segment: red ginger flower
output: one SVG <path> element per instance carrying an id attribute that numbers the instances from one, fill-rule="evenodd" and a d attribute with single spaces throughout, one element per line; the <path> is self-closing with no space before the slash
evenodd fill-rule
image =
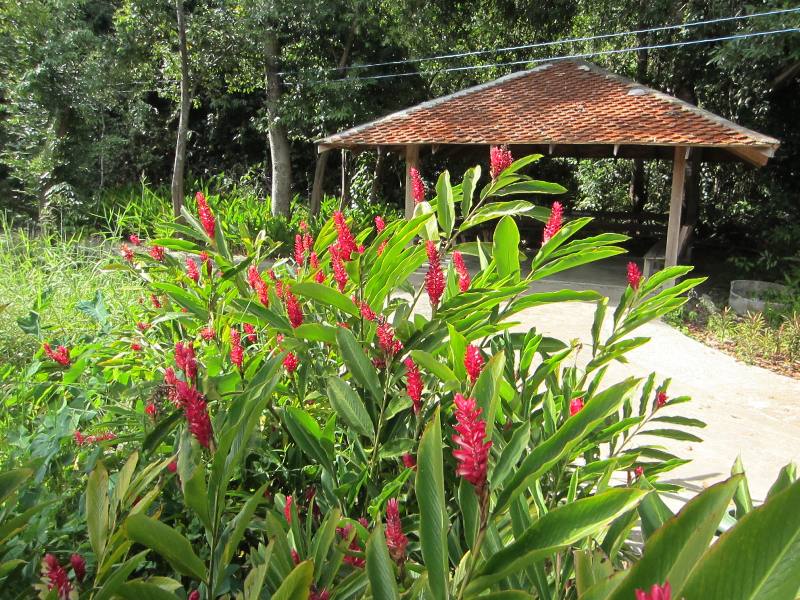
<path id="1" fill-rule="evenodd" d="M 131 243 L 135 246 L 140 246 L 142 242 L 139 236 L 135 234 L 130 234 L 128 238 L 130 242 Z"/>
<path id="2" fill-rule="evenodd" d="M 299 365 L 299 360 L 297 356 L 293 353 L 289 352 L 283 360 L 283 365 L 289 375 L 295 372 Z"/>
<path id="3" fill-rule="evenodd" d="M 163 306 L 162 305 L 157 295 L 151 293 L 150 297 L 151 303 L 154 309 L 159 309 Z"/>
<path id="4" fill-rule="evenodd" d="M 86 572 L 86 564 L 84 559 L 78 553 L 73 553 L 70 558 L 70 561 L 73 571 L 78 582 L 83 582 Z"/>
<path id="5" fill-rule="evenodd" d="M 321 284 L 325 281 L 326 277 L 323 271 L 321 270 L 320 270 L 315 274 L 314 279 L 316 282 Z"/>
<path id="6" fill-rule="evenodd" d="M 316 252 L 312 250 L 310 253 L 309 258 L 309 262 L 312 269 L 318 269 L 319 267 L 319 261 L 318 256 Z"/>
<path id="7" fill-rule="evenodd" d="M 177 342 L 175 346 L 175 362 L 179 369 L 183 371 L 187 378 L 187 379 L 192 380 L 196 377 L 197 371 L 197 363 L 193 347 L 191 343 L 187 343 Z"/>
<path id="8" fill-rule="evenodd" d="M 356 568 L 364 568 L 365 564 L 365 559 L 361 557 L 346 555 L 342 561 Z M 345 539 L 350 536 L 354 529 L 352 524 L 348 523 L 343 528 L 337 528 L 337 531 L 340 536 Z M 355 535 L 348 546 L 349 550 L 358 552 L 362 551 L 357 535 Z M 363 519 L 359 519 L 359 521 L 365 528 L 369 526 Z"/>
<path id="9" fill-rule="evenodd" d="M 177 470 L 178 465 L 177 460 L 173 459 L 167 466 L 167 470 L 171 473 L 175 473 Z"/>
<path id="10" fill-rule="evenodd" d="M 299 554 L 296 549 L 292 548 L 290 552 L 293 563 L 296 567 L 301 561 Z"/>
<path id="11" fill-rule="evenodd" d="M 297 299 L 287 286 L 285 290 L 285 300 L 287 312 L 291 326 L 296 328 L 303 324 L 303 315 L 301 306 Z"/>
<path id="12" fill-rule="evenodd" d="M 329 591 L 325 588 L 319 591 L 314 587 L 312 585 L 312 589 L 309 596 L 309 600 L 329 600 L 330 596 Z"/>
<path id="13" fill-rule="evenodd" d="M 343 293 L 348 280 L 348 275 L 343 263 L 343 259 L 341 253 L 341 249 L 334 245 L 329 247 L 329 251 L 331 258 L 331 263 L 333 271 L 333 276 L 334 280 L 337 284 L 339 291 Z"/>
<path id="14" fill-rule="evenodd" d="M 458 284 L 460 292 L 466 292 L 470 286 L 471 278 L 468 270 L 464 262 L 462 255 L 459 251 L 453 251 L 453 262 L 456 273 L 458 277 Z"/>
<path id="15" fill-rule="evenodd" d="M 425 200 L 425 186 L 419 172 L 416 168 L 412 167 L 410 170 L 411 183 L 412 187 L 412 195 L 416 205 Z"/>
<path id="16" fill-rule="evenodd" d="M 49 358 L 63 366 L 70 366 L 70 351 L 65 346 L 59 345 L 54 351 L 48 342 L 43 344 L 43 349 L 45 353 Z"/>
<path id="17" fill-rule="evenodd" d="M 416 468 L 416 460 L 414 456 L 407 453 L 402 455 L 402 462 L 406 468 Z"/>
<path id="18" fill-rule="evenodd" d="M 213 266 L 210 257 L 208 253 L 202 250 L 199 255 L 202 264 L 205 265 L 207 274 L 209 276 L 211 276 Z"/>
<path id="19" fill-rule="evenodd" d="M 313 250 L 314 240 L 312 236 L 308 233 L 303 234 L 302 242 L 305 253 L 310 254 Z"/>
<path id="20" fill-rule="evenodd" d="M 503 145 L 504 146 L 492 146 L 490 149 L 490 173 L 493 180 L 498 178 L 501 173 L 512 164 L 513 158 L 511 153 L 507 146 Z"/>
<path id="21" fill-rule="evenodd" d="M 152 325 L 150 323 L 140 322 L 142 321 L 138 322 L 137 322 L 136 326 L 139 330 L 143 332 L 149 329 Z"/>
<path id="22" fill-rule="evenodd" d="M 383 319 L 382 319 L 377 327 L 376 332 L 380 347 L 388 356 L 393 356 L 402 350 L 403 346 L 401 342 L 395 338 L 393 329 L 389 323 Z"/>
<path id="23" fill-rule="evenodd" d="M 484 360 L 480 352 L 479 348 L 473 345 L 468 345 L 466 349 L 464 361 L 465 368 L 471 383 L 474 385 L 479 376 L 484 365 Z"/>
<path id="24" fill-rule="evenodd" d="M 207 405 L 203 398 L 202 394 L 198 392 L 190 397 L 183 407 L 189 430 L 202 447 L 209 449 L 213 433 L 211 422 L 207 409 Z"/>
<path id="25" fill-rule="evenodd" d="M 426 248 L 429 264 L 429 268 L 425 278 L 427 291 L 432 306 L 435 307 L 438 305 L 445 288 L 445 283 L 444 274 L 442 270 L 437 244 L 430 240 L 426 242 Z"/>
<path id="26" fill-rule="evenodd" d="M 637 291 L 639 287 L 642 276 L 642 274 L 635 262 L 629 262 L 627 266 L 627 279 L 628 283 L 633 290 Z"/>
<path id="27" fill-rule="evenodd" d="M 636 466 L 634 470 L 635 475 L 638 477 L 642 477 L 644 474 L 644 468 L 641 466 Z"/>
<path id="28" fill-rule="evenodd" d="M 186 273 L 189 278 L 196 283 L 199 281 L 200 275 L 197 263 L 191 258 L 187 257 L 185 262 L 186 266 Z"/>
<path id="29" fill-rule="evenodd" d="M 58 600 L 68 600 L 72 590 L 67 571 L 60 564 L 57 558 L 54 555 L 47 553 L 43 559 L 42 564 L 42 576 L 48 580 L 47 586 L 49 590 L 56 590 Z"/>
<path id="30" fill-rule="evenodd" d="M 560 202 L 556 201 L 552 206 L 550 216 L 544 228 L 542 244 L 546 243 L 562 228 L 563 214 L 563 208 Z"/>
<path id="31" fill-rule="evenodd" d="M 570 400 L 569 408 L 570 416 L 574 416 L 583 409 L 584 405 L 584 401 L 582 397 L 578 397 Z"/>
<path id="32" fill-rule="evenodd" d="M 475 400 L 471 398 L 466 398 L 460 394 L 456 394 L 454 401 L 456 408 L 455 414 L 457 422 L 454 428 L 458 434 L 452 436 L 452 440 L 460 448 L 453 451 L 453 456 L 457 459 L 458 463 L 456 474 L 463 477 L 474 486 L 480 497 L 486 482 L 489 451 L 492 445 L 492 441 L 485 441 L 486 435 L 486 422 L 480 416 L 483 409 L 477 408 Z"/>
<path id="33" fill-rule="evenodd" d="M 241 335 L 235 328 L 231 327 L 230 330 L 230 337 L 231 345 L 230 358 L 232 363 L 240 370 L 242 369 L 244 351 L 241 342 Z"/>
<path id="34" fill-rule="evenodd" d="M 385 249 L 388 244 L 389 240 L 383 240 L 378 247 L 376 252 L 378 256 L 381 256 Z"/>
<path id="35" fill-rule="evenodd" d="M 124 260 L 128 262 L 133 262 L 134 258 L 134 254 L 131 248 L 127 244 L 123 243 L 120 247 L 120 253 Z"/>
<path id="36" fill-rule="evenodd" d="M 399 515 L 398 501 L 394 498 L 388 499 L 386 510 L 386 541 L 389 553 L 393 560 L 398 563 L 402 563 L 405 557 L 406 548 L 408 544 L 408 538 L 404 535 Z"/>
<path id="37" fill-rule="evenodd" d="M 639 589 L 635 590 L 636 600 L 671 600 L 671 587 L 668 581 L 661 586 L 654 583 L 649 593 Z"/>
<path id="38" fill-rule="evenodd" d="M 77 430 L 74 433 L 74 437 L 75 443 L 79 446 L 90 445 L 105 441 L 110 441 L 116 439 L 116 435 L 111 432 L 107 432 L 95 435 L 85 435 Z"/>
<path id="39" fill-rule="evenodd" d="M 661 408 L 666 405 L 668 398 L 667 394 L 665 392 L 661 391 L 662 392 L 658 392 L 656 399 L 657 408 Z"/>
<path id="40" fill-rule="evenodd" d="M 146 406 L 145 409 L 145 413 L 150 417 L 154 419 L 157 415 L 158 410 L 156 406 L 153 402 L 149 402 Z"/>
<path id="41" fill-rule="evenodd" d="M 353 252 L 358 252 L 358 247 L 352 234 L 341 211 L 334 211 L 333 217 L 338 236 L 337 242 L 339 249 L 341 258 L 345 261 L 349 261 Z"/>
<path id="42" fill-rule="evenodd" d="M 284 507 L 284 515 L 286 520 L 288 524 L 292 524 L 292 512 L 293 496 L 287 494 Z"/>
<path id="43" fill-rule="evenodd" d="M 374 321 L 377 319 L 377 315 L 372 310 L 367 302 L 358 300 L 358 299 L 354 294 L 352 298 L 354 303 L 359 308 L 362 318 L 368 321 Z"/>
<path id="44" fill-rule="evenodd" d="M 247 276 L 248 282 L 251 287 L 256 293 L 262 305 L 268 308 L 269 304 L 268 286 L 260 275 L 256 266 L 252 264 L 248 269 L 248 274 Z"/>
<path id="45" fill-rule="evenodd" d="M 149 251 L 149 255 L 155 260 L 159 262 L 163 261 L 164 256 L 165 252 L 165 248 L 158 245 L 153 245 Z"/>
<path id="46" fill-rule="evenodd" d="M 407 392 L 412 401 L 414 414 L 418 414 L 421 408 L 421 399 L 423 388 L 423 383 L 419 369 L 411 357 L 405 359 L 404 363 L 406 367 L 406 386 Z"/>
<path id="47" fill-rule="evenodd" d="M 200 600 L 200 594 L 199 590 L 195 589 L 191 591 L 187 597 L 187 600 Z"/>
<path id="48" fill-rule="evenodd" d="M 257 340 L 257 335 L 255 327 L 249 323 L 244 323 L 243 326 L 244 331 L 247 335 L 247 340 L 251 343 L 255 343 Z"/>
<path id="49" fill-rule="evenodd" d="M 198 191 L 195 196 L 198 209 L 198 215 L 202 225 L 208 236 L 213 240 L 215 236 L 215 218 L 209 206 L 203 193 Z"/>
<path id="50" fill-rule="evenodd" d="M 203 340 L 208 341 L 214 339 L 215 335 L 214 329 L 210 326 L 206 326 L 199 331 L 200 335 Z"/>
<path id="51" fill-rule="evenodd" d="M 381 233 L 385 229 L 386 225 L 384 220 L 382 216 L 378 215 L 374 217 L 374 221 L 376 226 L 377 233 Z"/>
<path id="52" fill-rule="evenodd" d="M 303 244 L 303 237 L 299 234 L 295 234 L 294 251 L 294 255 L 295 261 L 298 266 L 302 266 L 305 261 L 305 250 Z"/>

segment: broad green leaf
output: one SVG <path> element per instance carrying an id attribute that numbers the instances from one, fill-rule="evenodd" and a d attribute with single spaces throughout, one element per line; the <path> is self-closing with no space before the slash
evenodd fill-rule
<path id="1" fill-rule="evenodd" d="M 609 415 L 614 413 L 639 382 L 635 379 L 630 378 L 607 389 L 588 400 L 581 411 L 567 419 L 554 435 L 538 445 L 524 460 L 508 481 L 499 495 L 494 512 L 498 514 L 507 507 L 512 499 L 575 447 Z"/>
<path id="2" fill-rule="evenodd" d="M 430 353 L 420 350 L 412 350 L 411 354 L 415 362 L 417 363 L 444 383 L 458 383 L 459 379 L 448 366 L 438 361 Z"/>
<path id="3" fill-rule="evenodd" d="M 330 464 L 330 458 L 326 452 L 322 444 L 322 432 L 317 423 L 307 412 L 302 409 L 294 407 L 286 407 L 283 412 L 285 424 L 296 444 L 310 457 L 315 460 L 321 465 L 326 466 Z"/>
<path id="4" fill-rule="evenodd" d="M 141 563 L 149 551 L 145 550 L 127 560 L 123 564 L 116 568 L 109 578 L 105 582 L 100 590 L 93 596 L 93 600 L 110 600 L 120 593 L 120 589 L 127 580 L 130 575 Z"/>
<path id="5" fill-rule="evenodd" d="M 235 518 L 228 525 L 226 535 L 222 537 L 225 541 L 223 549 L 221 560 L 218 566 L 220 570 L 217 575 L 217 581 L 221 581 L 221 576 L 233 559 L 238 550 L 243 537 L 248 526 L 252 524 L 254 514 L 260 503 L 264 502 L 263 495 L 268 486 L 267 482 L 254 492 L 243 506 Z"/>
<path id="6" fill-rule="evenodd" d="M 432 207 L 428 201 L 422 201 L 415 206 L 413 215 L 414 219 L 423 215 L 430 215 L 429 218 L 424 221 L 424 227 L 420 233 L 424 240 L 429 241 L 439 241 L 439 234 L 438 223 Z"/>
<path id="7" fill-rule="evenodd" d="M 152 583 L 144 582 L 131 582 L 121 585 L 116 591 L 116 595 L 126 600 L 179 600 L 179 597 L 167 590 Z"/>
<path id="8" fill-rule="evenodd" d="M 279 588 L 271 595 L 271 600 L 307 600 L 310 592 L 310 587 L 313 580 L 314 567 L 312 561 L 303 561 L 296 566 L 283 581 Z"/>
<path id="9" fill-rule="evenodd" d="M 336 339 L 340 349 L 344 363 L 348 371 L 359 385 L 371 394 L 374 402 L 378 403 L 383 400 L 384 392 L 378 376 L 378 372 L 351 331 L 343 327 L 338 327 L 336 331 Z"/>
<path id="10" fill-rule="evenodd" d="M 787 464 L 780 471 L 778 476 L 770 488 L 767 493 L 767 499 L 789 487 L 797 478 L 796 475 L 796 466 L 792 463 Z"/>
<path id="11" fill-rule="evenodd" d="M 506 196 L 516 194 L 562 194 L 567 192 L 567 189 L 559 184 L 537 180 L 527 180 L 512 183 L 498 190 L 494 191 L 493 196 Z"/>
<path id="12" fill-rule="evenodd" d="M 360 311 L 349 297 L 326 285 L 319 284 L 315 282 L 302 282 L 291 285 L 292 292 L 299 296 L 312 300 L 317 301 L 331 308 L 335 308 L 355 317 L 360 317 Z"/>
<path id="13" fill-rule="evenodd" d="M 10 496 L 26 482 L 30 479 L 33 474 L 33 470 L 25 468 L 21 468 L 0 473 L 0 503 L 4 502 Z"/>
<path id="14" fill-rule="evenodd" d="M 746 475 L 741 480 L 733 499 L 736 507 L 736 511 L 735 515 L 737 520 L 742 518 L 746 514 L 753 510 L 753 504 Z M 731 475 L 735 475 L 740 474 L 745 475 L 745 471 L 741 460 L 741 456 L 738 456 L 731 470 Z"/>
<path id="15" fill-rule="evenodd" d="M 658 493 L 652 493 L 647 496 L 639 506 L 638 509 L 641 519 L 641 527 L 643 536 L 645 541 L 670 519 L 674 517 L 674 514 L 664 502 Z M 639 477 L 638 487 L 649 490 L 655 489 L 645 477 Z"/>
<path id="16" fill-rule="evenodd" d="M 455 220 L 454 198 L 449 171 L 446 170 L 440 174 L 436 185 L 437 195 L 437 205 L 438 219 L 441 226 L 445 233 L 449 236 L 452 231 Z"/>
<path id="17" fill-rule="evenodd" d="M 478 596 L 466 596 L 467 600 L 533 600 L 533 596 L 529 592 L 525 592 L 520 590 L 506 590 L 502 591 L 494 592 L 487 594 L 482 594 Z"/>
<path id="18" fill-rule="evenodd" d="M 91 546 L 96 556 L 102 557 L 106 546 L 109 523 L 109 503 L 108 486 L 109 480 L 108 473 L 102 462 L 98 461 L 88 480 L 86 496 L 86 509 L 87 527 Z"/>
<path id="19" fill-rule="evenodd" d="M 445 600 L 448 598 L 448 569 L 447 546 L 448 518 L 446 514 L 440 417 L 440 411 L 437 407 L 421 438 L 418 450 L 415 489 L 420 512 L 420 540 L 424 564 L 427 569 L 428 583 L 434 598 Z"/>
<path id="20" fill-rule="evenodd" d="M 378 522 L 371 533 L 366 546 L 366 567 L 370 583 L 371 596 L 376 600 L 400 600 L 395 579 L 393 563 L 389 554 L 382 523 Z"/>
<path id="21" fill-rule="evenodd" d="M 101 327 L 105 327 L 108 323 L 109 319 L 109 314 L 106 308 L 103 296 L 101 290 L 96 290 L 93 300 L 87 301 L 79 301 L 76 305 L 77 310 L 85 314 L 98 323 Z"/>
<path id="22" fill-rule="evenodd" d="M 690 600 L 698 600 L 710 598 L 723 598 L 727 600 L 793 600 L 800 589 L 800 495 L 800 482 L 795 482 L 791 486 L 767 500 L 765 504 L 743 516 L 737 525 L 721 536 L 695 567 L 680 596 Z"/>
<path id="23" fill-rule="evenodd" d="M 323 342 L 332 344 L 336 342 L 336 328 L 316 323 L 305 323 L 293 329 L 293 336 L 299 339 L 315 342 Z"/>
<path id="24" fill-rule="evenodd" d="M 557 550 L 578 542 L 583 539 L 600 531 L 620 515 L 634 508 L 647 492 L 640 490 L 615 488 L 588 498 L 584 498 L 557 508 L 540 517 L 523 535 L 497 552 L 493 553 L 479 569 L 467 589 L 474 594 L 485 589 L 494 583 L 548 556 Z"/>
<path id="25" fill-rule="evenodd" d="M 527 201 L 518 200 L 520 201 L 494 202 L 490 203 L 476 210 L 469 218 L 464 221 L 459 229 L 462 232 L 481 223 L 501 217 L 506 216 L 524 216 L 536 219 L 545 222 L 548 220 L 550 211 L 547 208 L 539 207 Z"/>
<path id="26" fill-rule="evenodd" d="M 206 322 L 209 318 L 209 314 L 207 309 L 203 302 L 196 296 L 192 294 L 175 284 L 164 282 L 152 282 L 152 287 L 165 293 L 173 301 L 182 307 L 186 309 L 201 321 Z"/>
<path id="27" fill-rule="evenodd" d="M 180 533 L 166 524 L 141 514 L 135 514 L 127 518 L 125 525 L 127 535 L 130 539 L 151 549 L 164 558 L 176 571 L 200 581 L 206 581 L 206 568 L 204 563 L 195 553 L 189 541 Z"/>
<path id="28" fill-rule="evenodd" d="M 371 420 L 362 400 L 354 390 L 343 380 L 336 376 L 329 376 L 327 380 L 327 394 L 332 406 L 344 423 L 359 434 L 371 438 L 375 436 L 374 424 Z"/>
<path id="29" fill-rule="evenodd" d="M 512 276 L 514 281 L 518 280 L 520 271 L 520 266 L 518 254 L 519 250 L 520 235 L 517 225 L 513 218 L 509 216 L 504 216 L 498 223 L 495 229 L 493 240 L 493 256 L 497 265 L 498 274 L 502 277 Z"/>
<path id="30" fill-rule="evenodd" d="M 464 175 L 462 183 L 462 202 L 461 209 L 463 218 L 466 218 L 470 211 L 472 204 L 473 195 L 481 175 L 481 165 L 476 165 L 476 166 L 467 170 Z"/>
<path id="31" fill-rule="evenodd" d="M 628 600 L 633 597 L 636 589 L 649 589 L 654 583 L 661 584 L 669 580 L 675 598 L 682 598 L 682 588 L 691 572 L 707 549 L 728 506 L 739 483 L 740 476 L 735 476 L 706 490 L 688 502 L 678 514 L 655 532 L 647 541 L 642 558 L 630 570 L 609 600 Z"/>
<path id="32" fill-rule="evenodd" d="M 481 409 L 481 417 L 486 423 L 486 437 L 491 439 L 495 423 L 495 415 L 500 396 L 500 389 L 505 366 L 505 354 L 501 351 L 492 356 L 481 372 L 475 384 L 473 391 L 477 406 Z"/>
<path id="33" fill-rule="evenodd" d="M 607 578 L 613 574 L 613 567 L 611 562 L 603 551 L 599 549 L 592 550 L 575 550 L 573 553 L 575 562 L 576 584 L 579 596 L 598 582 Z"/>
<path id="34" fill-rule="evenodd" d="M 493 470 L 490 475 L 490 480 L 495 488 L 499 488 L 500 485 L 512 471 L 516 464 L 522 456 L 529 443 L 531 435 L 530 426 L 530 421 L 527 420 L 516 427 L 509 442 L 503 450 Z"/>

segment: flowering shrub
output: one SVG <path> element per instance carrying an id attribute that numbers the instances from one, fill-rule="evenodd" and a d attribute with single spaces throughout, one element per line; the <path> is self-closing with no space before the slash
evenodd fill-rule
<path id="1" fill-rule="evenodd" d="M 664 289 L 665 282 L 685 276 L 690 268 L 678 267 L 631 280 L 613 315 L 607 315 L 608 300 L 592 291 L 529 292 L 532 281 L 622 252 L 623 235 L 577 236 L 590 219 L 565 220 L 558 202 L 547 208 L 510 196 L 563 193 L 564 188 L 520 174 L 538 155 L 513 161 L 506 149 L 492 151 L 491 180 L 480 187 L 481 167 L 470 169 L 455 187 L 446 171 L 437 179 L 435 196 L 428 201 L 418 172 L 415 181 L 415 213 L 410 221 L 375 219 L 375 226 L 358 231 L 338 212 L 313 237 L 305 228 L 297 232 L 293 258 L 267 263 L 257 247 L 248 257 L 233 256 L 212 209 L 198 197 L 198 217 L 185 211 L 179 239 L 157 239 L 122 248 L 119 265 L 150 287 L 151 298 L 135 309 L 129 330 L 82 348 L 44 350 L 53 362 L 52 376 L 111 381 L 104 389 L 120 399 L 98 406 L 88 432 L 81 432 L 77 462 L 90 458 L 85 503 L 89 561 L 69 576 L 63 558 L 47 559 L 40 588 L 44 597 L 57 588 L 99 597 L 385 598 L 570 597 L 587 587 L 586 573 L 598 581 L 626 565 L 631 555 L 627 536 L 640 514 L 650 516 L 659 491 L 674 491 L 657 476 L 685 462 L 654 445 L 637 443 L 637 434 L 699 440 L 686 429 L 703 425 L 670 412 L 687 398 L 670 398 L 654 377 L 606 382 L 606 366 L 648 340 L 630 335 L 643 324 L 683 304 L 697 278 Z M 514 331 L 514 316 L 531 307 L 567 300 L 596 303 L 596 315 L 586 359 L 578 342 L 566 343 L 531 331 Z M 543 224 L 543 242 L 524 272 L 516 218 L 534 218 Z M 642 594 L 662 593 L 667 578 L 660 572 L 632 579 Z M 468 239 L 474 226 L 496 221 L 492 243 Z M 470 275 L 464 256 L 474 257 L 480 268 Z M 603 577 L 595 573 L 597 552 L 602 552 Z"/>

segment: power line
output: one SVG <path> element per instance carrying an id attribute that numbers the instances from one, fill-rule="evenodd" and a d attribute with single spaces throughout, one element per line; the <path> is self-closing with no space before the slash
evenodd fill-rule
<path id="1" fill-rule="evenodd" d="M 534 59 L 529 59 L 487 64 L 445 68 L 429 71 L 424 74 L 435 74 L 453 72 L 479 70 L 507 66 L 516 66 L 526 64 L 536 64 L 561 60 L 587 58 L 646 50 L 651 50 L 696 45 L 724 41 L 737 40 L 796 32 L 800 32 L 800 28 L 794 27 L 781 29 L 724 36 L 702 39 L 614 49 Z M 419 76 L 419 71 L 401 73 L 351 77 L 329 80 L 296 81 L 297 83 L 314 84 L 339 84 L 360 81 L 378 80 L 414 76 Z"/>
<path id="2" fill-rule="evenodd" d="M 681 24 L 668 25 L 627 31 L 569 38 L 559 40 L 482 50 L 446 54 L 419 58 L 381 62 L 356 64 L 346 67 L 348 70 L 407 64 L 416 64 L 425 62 L 491 54 L 546 47 L 557 45 L 599 40 L 625 36 L 696 27 L 713 24 L 751 19 L 800 12 L 800 7 L 781 9 L 744 15 L 737 15 L 689 22 Z M 340 71 L 338 67 L 323 68 L 323 72 Z M 285 76 L 298 74 L 290 72 L 280 72 L 279 74 Z"/>

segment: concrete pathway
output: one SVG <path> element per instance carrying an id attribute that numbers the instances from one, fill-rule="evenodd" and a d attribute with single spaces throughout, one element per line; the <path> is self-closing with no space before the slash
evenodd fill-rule
<path id="1" fill-rule="evenodd" d="M 701 444 L 641 436 L 641 443 L 659 443 L 681 458 L 689 458 L 692 462 L 664 475 L 664 480 L 679 483 L 687 488 L 687 496 L 727 477 L 737 455 L 742 457 L 754 500 L 763 499 L 781 467 L 790 462 L 800 463 L 800 381 L 743 363 L 731 356 L 701 343 L 658 320 L 640 328 L 634 335 L 652 338 L 649 343 L 628 354 L 628 364 L 615 363 L 610 366 L 606 381 L 609 385 L 628 376 L 646 377 L 656 371 L 657 381 L 671 377 L 669 396 L 689 395 L 692 401 L 665 410 L 664 414 L 678 414 L 704 420 L 707 428 L 691 430 L 705 440 Z M 526 331 L 533 328 L 542 333 L 565 341 L 578 338 L 588 344 L 578 357 L 579 364 L 585 364 L 590 358 L 589 344 L 595 305 L 590 303 L 561 303 L 530 309 L 514 316 L 521 324 L 514 331 Z M 624 290 L 626 258 L 617 258 L 572 270 L 568 274 L 536 283 L 530 291 L 551 291 L 563 289 L 594 289 L 610 298 L 614 306 Z M 419 309 L 429 313 L 430 309 L 424 294 Z M 614 309 L 609 307 L 609 318 Z"/>

